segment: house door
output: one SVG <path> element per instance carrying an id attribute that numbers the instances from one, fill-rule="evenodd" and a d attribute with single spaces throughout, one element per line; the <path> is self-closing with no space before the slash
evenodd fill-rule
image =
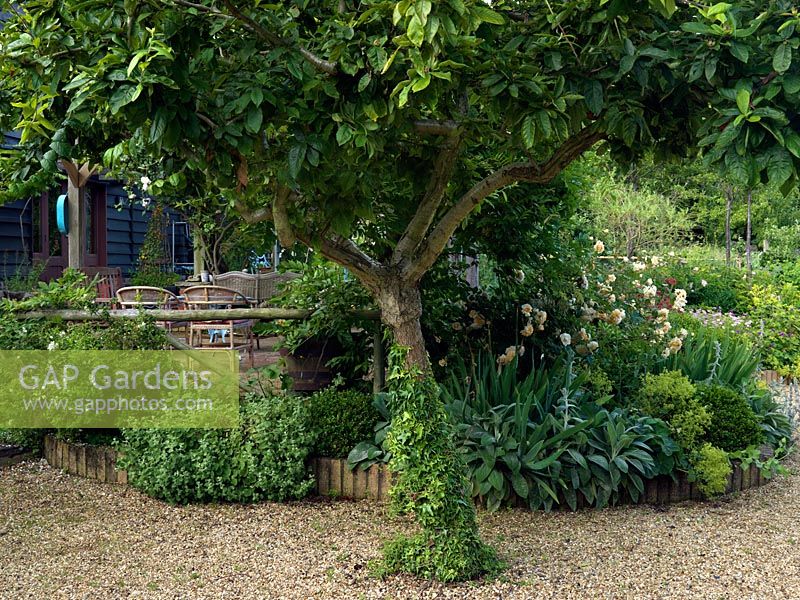
<path id="1" fill-rule="evenodd" d="M 58 196 L 66 191 L 66 184 L 61 190 L 55 190 L 41 195 L 39 199 L 33 203 L 33 219 L 32 223 L 33 245 L 33 260 L 43 262 L 47 265 L 41 278 L 45 281 L 58 277 L 68 264 L 68 245 L 67 236 L 60 233 L 57 226 L 56 205 Z M 86 246 L 84 250 L 83 262 L 84 266 L 106 266 L 106 199 L 104 186 L 91 183 L 86 187 Z"/>

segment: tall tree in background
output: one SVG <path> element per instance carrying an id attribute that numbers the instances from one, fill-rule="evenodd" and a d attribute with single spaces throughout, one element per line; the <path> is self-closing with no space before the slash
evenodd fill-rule
<path id="1" fill-rule="evenodd" d="M 431 375 L 420 326 L 420 281 L 446 247 L 454 232 L 484 200 L 508 186 L 527 186 L 529 201 L 536 202 L 537 186 L 551 181 L 564 167 L 602 139 L 620 157 L 653 145 L 661 153 L 691 150 L 698 136 L 709 161 L 738 176 L 794 186 L 800 139 L 794 117 L 800 91 L 800 71 L 792 60 L 800 20 L 791 2 L 760 0 L 674 10 L 673 0 L 590 0 L 538 2 L 431 0 L 314 2 L 302 0 L 266 6 L 254 0 L 76 1 L 35 0 L 16 6 L 0 37 L 0 125 L 22 131 L 22 149 L 6 164 L 8 178 L 18 184 L 40 173 L 54 173 L 57 158 L 89 159 L 113 168 L 122 157 L 144 153 L 158 160 L 160 172 L 150 191 L 177 194 L 199 176 L 214 193 L 202 199 L 227 204 L 249 222 L 271 221 L 284 247 L 303 242 L 348 268 L 372 293 L 397 343 L 408 348 L 404 365 L 421 379 Z M 479 574 L 487 556 L 477 536 L 474 515 L 466 505 L 456 455 L 442 439 L 446 430 L 435 394 L 427 383 L 398 423 L 397 447 L 406 459 L 396 461 L 405 509 L 415 511 L 425 531 L 404 549 L 405 568 L 447 579 Z M 441 451 L 425 471 L 425 444 Z"/>

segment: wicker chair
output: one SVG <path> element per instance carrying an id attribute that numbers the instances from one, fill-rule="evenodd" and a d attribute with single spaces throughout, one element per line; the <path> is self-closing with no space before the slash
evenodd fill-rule
<path id="1" fill-rule="evenodd" d="M 268 306 L 271 299 L 280 293 L 280 286 L 289 281 L 298 277 L 298 274 L 289 272 L 285 273 L 278 273 L 274 272 L 254 274 L 238 271 L 231 271 L 214 276 L 214 284 L 236 290 L 249 299 L 254 306 Z"/>
<path id="2" fill-rule="evenodd" d="M 257 306 L 270 306 L 270 301 L 282 291 L 281 287 L 288 282 L 299 277 L 299 274 L 290 272 L 278 273 L 274 273 L 259 274 L 257 281 L 258 288 L 256 297 L 257 299 Z"/>
<path id="3" fill-rule="evenodd" d="M 126 309 L 132 308 L 153 309 L 177 309 L 180 305 L 180 301 L 178 297 L 168 290 L 162 288 L 146 286 L 129 286 L 121 288 L 116 291 L 116 295 L 117 301 L 121 308 Z"/>
<path id="4" fill-rule="evenodd" d="M 257 294 L 258 292 L 256 275 L 240 271 L 231 271 L 214 276 L 214 284 L 220 286 L 237 291 L 246 297 L 255 305 L 257 305 Z"/>
<path id="5" fill-rule="evenodd" d="M 144 310 L 155 309 L 161 309 L 176 310 L 182 307 L 180 299 L 170 291 L 162 288 L 147 286 L 130 286 L 121 288 L 116 291 L 116 302 L 123 309 L 140 309 Z M 186 321 L 159 321 L 158 324 L 171 332 L 178 329 L 186 330 Z"/>
<path id="6" fill-rule="evenodd" d="M 253 335 L 252 328 L 254 323 L 252 319 L 231 319 L 229 320 L 191 321 L 189 325 L 189 344 L 195 349 L 216 349 L 247 350 L 251 364 L 254 364 L 253 349 Z M 242 293 L 236 290 L 214 285 L 188 287 L 183 290 L 184 303 L 188 310 L 198 310 L 238 308 L 249 308 L 252 304 Z M 209 339 L 207 343 L 203 339 L 203 332 L 208 333 Z"/>

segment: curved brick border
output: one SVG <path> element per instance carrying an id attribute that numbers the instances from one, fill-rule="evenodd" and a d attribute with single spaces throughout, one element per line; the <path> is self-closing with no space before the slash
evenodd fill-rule
<path id="1" fill-rule="evenodd" d="M 342 498 L 359 499 L 386 500 L 391 483 L 391 475 L 384 465 L 375 465 L 366 470 L 350 469 L 345 459 L 312 458 L 311 469 L 315 477 L 314 492 L 319 495 Z M 79 476 L 108 483 L 127 484 L 128 478 L 126 471 L 116 469 L 117 452 L 111 448 L 69 443 L 47 435 L 44 446 L 44 457 L 51 466 Z M 679 473 L 675 481 L 668 475 L 645 481 L 645 490 L 640 499 L 641 503 L 661 505 L 689 500 L 703 500 L 702 495 L 695 484 L 689 482 L 686 473 Z M 736 462 L 728 482 L 726 493 L 733 493 L 765 485 L 768 480 L 762 476 L 755 464 L 744 470 Z M 585 504 L 579 494 L 578 508 L 584 508 Z M 631 503 L 630 499 L 623 498 L 621 503 Z"/>

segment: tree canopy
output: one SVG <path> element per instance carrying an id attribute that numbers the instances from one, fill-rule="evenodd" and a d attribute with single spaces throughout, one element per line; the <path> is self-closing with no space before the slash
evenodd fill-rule
<path id="1" fill-rule="evenodd" d="M 57 158 L 89 159 L 111 168 L 138 163 L 148 170 L 154 192 L 183 194 L 207 207 L 211 199 L 252 221 L 271 220 L 286 246 L 298 239 L 351 269 L 376 295 L 390 280 L 412 289 L 444 250 L 456 229 L 487 197 L 510 185 L 547 183 L 580 154 L 602 139 L 620 157 L 652 147 L 660 154 L 699 152 L 745 186 L 765 181 L 788 188 L 796 183 L 800 141 L 795 111 L 800 95 L 796 29 L 800 16 L 790 1 L 747 1 L 674 7 L 670 2 L 579 0 L 542 3 L 447 0 L 291 2 L 270 5 L 236 0 L 101 1 L 59 2 L 39 0 L 12 9 L 0 39 L 0 111 L 3 127 L 19 129 L 23 139 L 12 179 L 30 179 L 34 163 L 53 173 Z M 398 295 L 391 302 L 378 299 L 387 316 Z"/>

